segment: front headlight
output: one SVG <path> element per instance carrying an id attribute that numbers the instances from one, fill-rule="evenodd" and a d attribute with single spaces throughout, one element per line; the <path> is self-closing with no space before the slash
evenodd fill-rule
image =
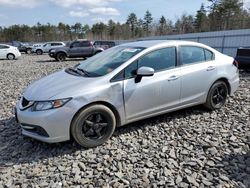
<path id="1" fill-rule="evenodd" d="M 55 53 L 55 50 L 50 50 L 51 53 Z"/>
<path id="2" fill-rule="evenodd" d="M 32 108 L 32 111 L 41 111 L 53 109 L 62 107 L 63 106 L 72 99 L 70 98 L 66 98 L 68 99 L 61 99 L 49 101 L 42 101 L 34 102 L 34 104 Z"/>

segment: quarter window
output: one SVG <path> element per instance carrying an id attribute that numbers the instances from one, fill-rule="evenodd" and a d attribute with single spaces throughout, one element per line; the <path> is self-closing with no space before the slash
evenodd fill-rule
<path id="1" fill-rule="evenodd" d="M 205 50 L 206 61 L 209 61 L 214 60 L 214 54 L 210 51 L 205 49 L 204 52 Z"/>
<path id="2" fill-rule="evenodd" d="M 171 47 L 167 48 L 161 49 L 151 52 L 140 59 L 138 61 L 138 68 L 142 67 L 144 66 L 153 68 L 156 72 L 159 71 L 172 68 L 176 66 L 176 48 L 174 47 Z"/>

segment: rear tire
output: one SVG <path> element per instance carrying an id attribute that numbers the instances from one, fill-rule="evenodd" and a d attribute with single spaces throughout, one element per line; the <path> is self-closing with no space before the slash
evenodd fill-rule
<path id="1" fill-rule="evenodd" d="M 66 60 L 66 54 L 61 52 L 59 52 L 56 56 L 56 60 L 61 62 Z"/>
<path id="2" fill-rule="evenodd" d="M 228 92 L 228 88 L 225 82 L 221 81 L 216 81 L 212 86 L 209 91 L 206 102 L 204 105 L 206 108 L 212 111 L 213 110 L 217 110 L 221 108 L 225 105 L 227 98 Z"/>
<path id="3" fill-rule="evenodd" d="M 115 129 L 116 125 L 116 120 L 115 116 L 111 110 L 107 107 L 103 105 L 93 105 L 89 107 L 80 112 L 74 119 L 71 125 L 71 133 L 75 141 L 80 145 L 86 148 L 96 147 L 97 146 L 101 145 L 107 141 L 112 135 Z"/>
<path id="4" fill-rule="evenodd" d="M 13 54 L 8 54 L 7 57 L 8 60 L 14 60 L 15 59 L 15 55 Z"/>
<path id="5" fill-rule="evenodd" d="M 43 51 L 39 49 L 37 50 L 36 51 L 37 56 L 38 55 L 42 55 L 43 53 Z"/>

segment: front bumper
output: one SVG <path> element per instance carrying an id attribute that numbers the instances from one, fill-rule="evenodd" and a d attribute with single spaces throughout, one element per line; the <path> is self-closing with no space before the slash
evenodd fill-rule
<path id="1" fill-rule="evenodd" d="M 15 116 L 22 129 L 22 134 L 26 136 L 31 137 L 38 140 L 49 143 L 54 143 L 66 141 L 70 139 L 70 125 L 75 113 L 70 106 L 67 106 L 67 104 L 61 108 L 44 111 L 38 111 L 34 112 L 30 110 L 30 108 L 22 111 L 19 106 L 19 102 L 16 106 L 15 111 Z"/>

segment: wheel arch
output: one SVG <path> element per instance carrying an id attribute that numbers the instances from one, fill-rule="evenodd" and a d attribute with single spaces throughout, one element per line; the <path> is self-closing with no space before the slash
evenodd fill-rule
<path id="1" fill-rule="evenodd" d="M 114 113 L 116 120 L 116 127 L 122 126 L 121 125 L 121 120 L 120 115 L 117 109 L 111 104 L 107 102 L 103 101 L 95 101 L 97 102 L 93 102 L 86 105 L 82 107 L 76 112 L 71 121 L 69 130 L 70 134 L 70 138 L 72 138 L 71 131 L 71 127 L 74 120 L 78 115 L 79 113 L 85 109 L 86 109 L 91 106 L 94 105 L 102 105 L 107 107 Z"/>
<path id="2" fill-rule="evenodd" d="M 9 55 L 13 55 L 15 60 L 16 56 L 14 53 L 10 52 L 8 54 L 7 52 L 6 59 L 7 57 L 7 60 Z"/>
<path id="3" fill-rule="evenodd" d="M 57 56 L 60 52 L 61 53 L 65 54 L 66 57 L 68 57 L 68 55 L 66 51 L 57 51 L 55 55 Z"/>
<path id="4" fill-rule="evenodd" d="M 229 96 L 231 93 L 231 86 L 227 78 L 226 77 L 222 77 L 218 79 L 217 79 L 212 85 L 217 82 L 220 81 L 224 81 L 222 82 L 226 83 L 228 91 Z M 212 87 L 212 86 L 211 85 L 211 87 Z"/>

